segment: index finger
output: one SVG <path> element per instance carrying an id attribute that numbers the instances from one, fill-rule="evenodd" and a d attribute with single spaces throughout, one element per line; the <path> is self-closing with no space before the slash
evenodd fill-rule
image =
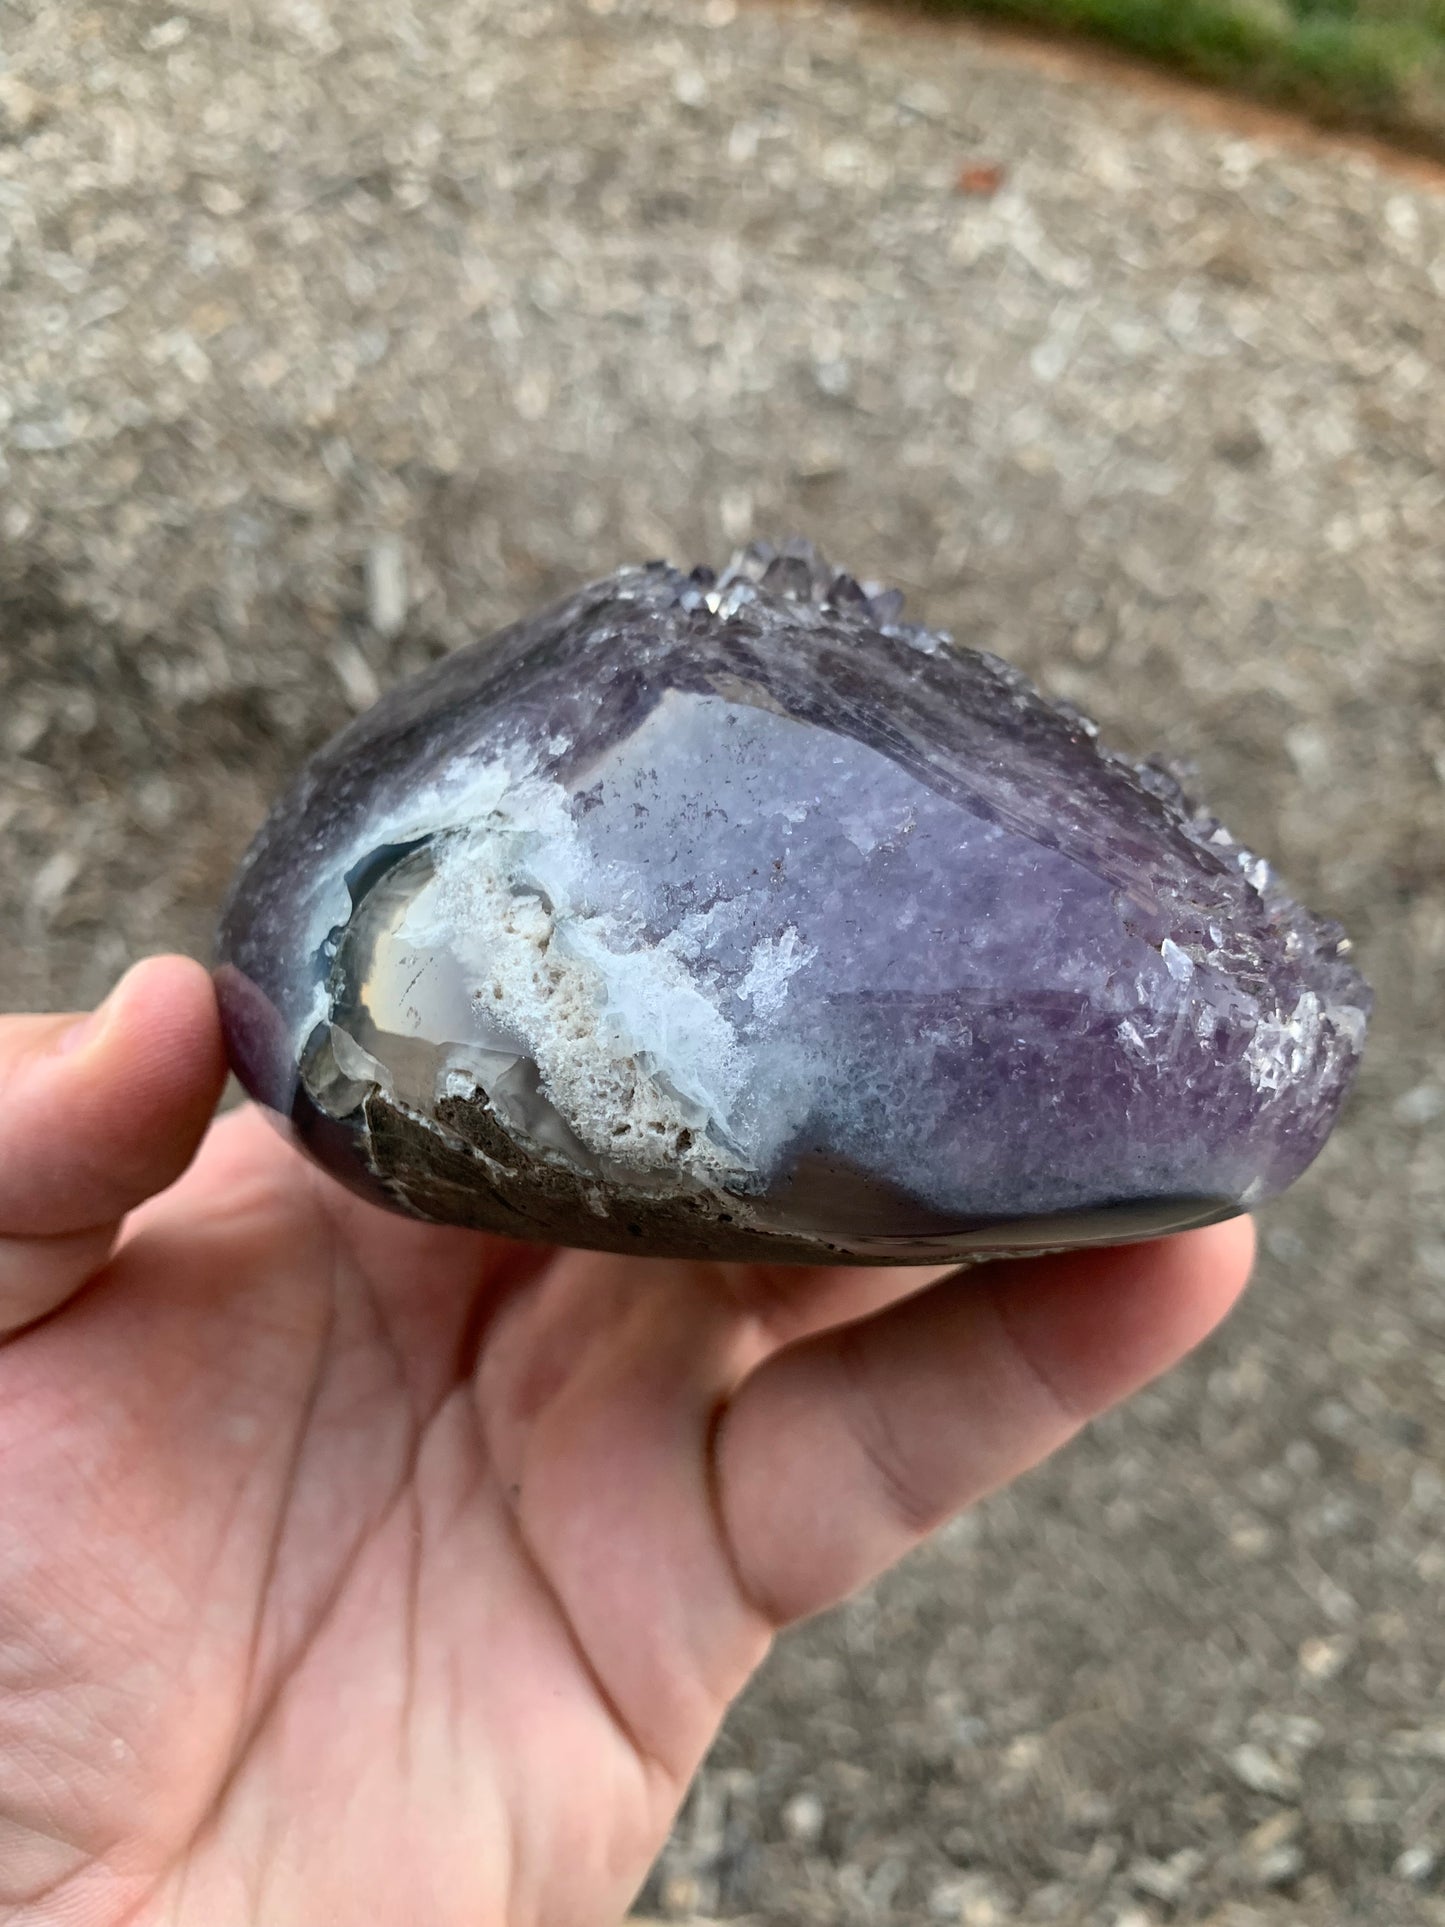
<path id="1" fill-rule="evenodd" d="M 944 1519 L 1014 1478 L 1058 1448 L 1087 1421 L 1171 1366 L 1219 1322 L 1244 1286 L 1254 1249 L 1249 1219 L 1239 1219 L 1152 1243 L 1018 1260 L 963 1273 L 864 1317 L 785 1346 L 746 1378 L 721 1415 L 713 1438 L 719 1518 L 746 1596 L 777 1625 L 825 1609 L 877 1575 Z"/>

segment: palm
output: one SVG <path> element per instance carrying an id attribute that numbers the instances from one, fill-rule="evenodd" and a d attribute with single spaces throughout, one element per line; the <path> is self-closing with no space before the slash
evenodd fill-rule
<path id="1" fill-rule="evenodd" d="M 608 1259 L 412 1225 L 353 1200 L 303 1163 L 253 1111 L 216 1124 L 184 1178 L 130 1216 L 117 1252 L 80 1293 L 0 1350 L 0 1919 L 205 1923 L 608 1921 L 623 1912 L 725 1707 L 761 1656 L 775 1624 L 827 1603 L 899 1552 L 931 1519 L 1042 1453 L 1077 1422 L 1031 1338 L 1006 1337 L 1027 1419 L 983 1415 L 1002 1439 L 959 1455 L 960 1417 L 932 1405 L 969 1375 L 955 1358 L 938 1386 L 915 1357 L 901 1424 L 885 1393 L 921 1304 L 976 1351 L 1002 1294 L 946 1286 L 880 1310 L 927 1281 L 925 1274 L 779 1273 Z M 999 1379 L 997 1354 L 977 1387 L 986 1403 Z M 835 1487 L 852 1507 L 832 1522 Z"/>
<path id="2" fill-rule="evenodd" d="M 207 1884 L 239 1849 L 285 1893 L 287 1861 L 327 1887 L 339 1919 L 404 1917 L 387 1891 L 400 1877 L 416 1915 L 416 1868 L 426 1868 L 458 1920 L 500 1919 L 514 1850 L 576 1878 L 578 1794 L 605 1785 L 613 1803 L 586 1851 L 593 1877 L 579 1889 L 620 1911 L 709 1731 L 701 1708 L 657 1734 L 635 1733 L 623 1701 L 657 1707 L 694 1688 L 674 1679 L 658 1604 L 671 1593 L 659 1520 L 643 1503 L 614 1539 L 585 1508 L 590 1488 L 610 1477 L 605 1412 L 568 1426 L 565 1393 L 582 1362 L 622 1336 L 639 1293 L 599 1276 L 602 1265 L 395 1222 L 317 1179 L 254 1113 L 221 1124 L 182 1184 L 138 1217 L 114 1263 L 64 1316 L 0 1353 L 0 1429 L 11 1532 L 22 1536 L 30 1577 L 14 1612 L 64 1631 L 40 1682 L 26 1652 L 0 1727 L 0 1756 L 24 1759 L 40 1693 L 89 1687 L 78 1751 L 114 1763 L 101 1796 L 66 1821 L 67 1856 L 79 1865 L 126 1837 L 135 1896 L 184 1884 L 202 1921 L 221 1917 Z M 625 1647 L 594 1659 L 582 1636 L 591 1597 L 622 1594 Z M 721 1657 L 713 1717 L 759 1652 L 756 1636 Z M 72 1871 L 43 1836 L 15 1898 Z M 589 1541 L 529 1545 L 528 1526 L 552 1537 L 571 1490 Z M 525 1826 L 510 1794 L 522 1760 L 529 1772 Z M 606 1869 L 618 1869 L 610 1897 L 595 1890 Z M 533 1478 L 541 1490 L 541 1521 L 526 1497 Z"/>

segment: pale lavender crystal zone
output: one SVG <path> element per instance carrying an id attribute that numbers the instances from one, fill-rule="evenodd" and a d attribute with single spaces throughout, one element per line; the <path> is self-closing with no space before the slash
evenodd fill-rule
<path id="1" fill-rule="evenodd" d="M 729 1250 L 738 1226 L 867 1258 L 965 1247 L 986 1227 L 1048 1219 L 1065 1243 L 1070 1215 L 1135 1205 L 1141 1230 L 1195 1221 L 1279 1192 L 1311 1162 L 1331 1128 L 1361 1049 L 1370 998 L 1335 927 L 1316 921 L 1164 773 L 1101 751 L 1090 723 L 1045 699 L 1006 663 L 900 621 L 897 596 L 872 594 L 798 545 L 745 552 L 721 579 L 662 566 L 625 570 L 397 690 L 314 759 L 253 846 L 223 917 L 219 979 L 238 1071 L 341 1175 L 397 1205 L 536 1235 L 525 1200 L 489 1206 L 486 1145 L 470 1144 L 480 1205 L 460 1211 L 396 1177 L 378 1146 L 377 1087 L 457 1149 L 469 1132 L 432 1100 L 470 1098 L 537 1167 L 580 1174 L 574 1241 L 626 1245 L 627 1199 L 688 1195 L 702 1215 L 694 1234 L 642 1232 L 651 1248 Z"/>

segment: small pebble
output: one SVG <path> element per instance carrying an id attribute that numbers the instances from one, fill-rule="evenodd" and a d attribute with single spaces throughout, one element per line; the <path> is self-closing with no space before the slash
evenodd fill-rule
<path id="1" fill-rule="evenodd" d="M 368 550 L 366 561 L 367 612 L 370 625 L 379 635 L 389 639 L 399 634 L 407 621 L 409 598 L 405 551 L 402 539 L 394 534 L 376 538 Z"/>

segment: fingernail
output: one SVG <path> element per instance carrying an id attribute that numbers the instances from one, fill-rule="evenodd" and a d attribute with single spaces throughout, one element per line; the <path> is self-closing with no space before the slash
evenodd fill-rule
<path id="1" fill-rule="evenodd" d="M 123 977 L 97 1008 L 80 1019 L 61 1033 L 53 1048 L 57 1055 L 73 1054 L 94 1042 L 105 1028 L 115 1005 Z"/>
<path id="2" fill-rule="evenodd" d="M 101 1006 L 62 1032 L 54 1047 L 55 1054 L 62 1055 L 71 1054 L 83 1048 L 97 1037 L 104 1027 L 106 1004 Z"/>

